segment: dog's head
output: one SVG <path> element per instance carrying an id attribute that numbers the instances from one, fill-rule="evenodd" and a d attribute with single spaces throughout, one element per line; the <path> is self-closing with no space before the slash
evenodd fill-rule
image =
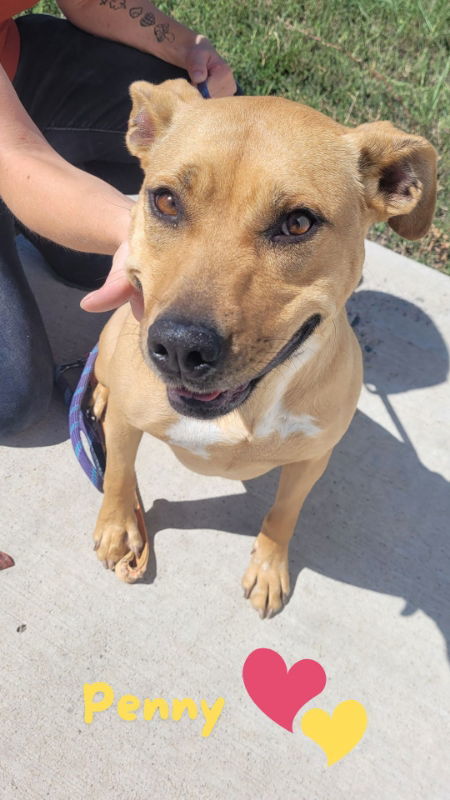
<path id="1" fill-rule="evenodd" d="M 413 240 L 425 234 L 432 220 L 436 190 L 436 156 L 433 148 L 424 138 L 407 135 L 386 122 L 369 123 L 350 130 L 309 108 L 284 99 L 269 97 L 242 97 L 206 101 L 184 80 L 175 80 L 156 86 L 141 81 L 131 86 L 133 105 L 127 137 L 128 147 L 140 160 L 146 176 L 133 215 L 129 267 L 130 280 L 143 291 L 145 311 L 141 324 L 141 345 L 145 358 L 167 384 L 169 401 L 178 412 L 207 419 L 225 414 L 243 403 L 260 380 L 271 370 L 299 351 L 315 330 L 317 337 L 334 319 L 358 283 L 364 256 L 364 238 L 370 225 L 384 219 L 402 236 Z"/>

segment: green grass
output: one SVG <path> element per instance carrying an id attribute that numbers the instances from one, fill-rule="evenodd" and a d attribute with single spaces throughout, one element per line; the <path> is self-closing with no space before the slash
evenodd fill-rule
<path id="1" fill-rule="evenodd" d="M 372 236 L 398 251 L 411 256 L 450 274 L 448 258 L 450 229 L 448 210 L 450 197 L 449 173 L 450 169 L 449 140 L 450 122 L 449 81 L 449 53 L 450 7 L 447 0 L 212 0 L 208 2 L 197 0 L 162 1 L 159 7 L 212 40 L 220 53 L 228 60 L 246 93 L 280 95 L 306 103 L 349 126 L 368 121 L 388 119 L 408 132 L 422 135 L 431 140 L 440 154 L 438 204 L 432 232 L 419 243 L 407 243 L 383 225 L 377 226 Z M 43 0 L 37 8 L 48 11 L 55 11 L 53 0 Z"/>

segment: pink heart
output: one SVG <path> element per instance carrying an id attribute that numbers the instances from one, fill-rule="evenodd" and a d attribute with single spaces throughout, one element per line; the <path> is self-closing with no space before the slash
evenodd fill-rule
<path id="1" fill-rule="evenodd" d="M 259 648 L 251 652 L 244 663 L 243 672 L 243 680 L 248 693 L 258 708 L 279 725 L 292 732 L 294 718 L 301 707 L 323 691 L 326 683 L 326 675 L 324 670 L 318 662 L 310 659 L 304 659 L 297 662 L 288 670 L 283 659 L 276 651 L 266 648 Z"/>

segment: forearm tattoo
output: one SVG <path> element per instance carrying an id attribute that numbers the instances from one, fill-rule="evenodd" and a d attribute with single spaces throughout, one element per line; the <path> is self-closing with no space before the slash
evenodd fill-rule
<path id="1" fill-rule="evenodd" d="M 154 26 L 156 22 L 155 16 L 152 13 L 148 12 L 143 16 L 141 17 L 140 21 L 140 25 L 143 27 Z M 130 14 L 131 16 L 131 12 L 130 10 Z"/>
<path id="2" fill-rule="evenodd" d="M 158 44 L 164 41 L 173 42 L 176 36 L 171 32 L 169 23 L 162 23 L 156 24 L 156 18 L 154 14 L 150 12 L 145 12 L 143 6 L 132 6 L 130 0 L 99 0 L 99 6 L 108 6 L 112 11 L 127 10 L 131 19 L 138 20 L 141 27 L 153 27 L 153 32 Z"/>

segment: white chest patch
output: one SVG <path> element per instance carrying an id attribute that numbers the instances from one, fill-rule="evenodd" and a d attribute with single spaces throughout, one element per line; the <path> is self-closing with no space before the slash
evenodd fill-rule
<path id="1" fill-rule="evenodd" d="M 314 436 L 320 433 L 320 429 L 316 424 L 313 417 L 308 414 L 295 415 L 285 409 L 283 401 L 285 393 L 293 377 L 306 362 L 317 352 L 319 345 L 318 339 L 313 336 L 306 342 L 301 354 L 281 366 L 278 370 L 278 380 L 274 390 L 272 402 L 256 425 L 254 431 L 255 438 L 264 438 L 277 433 L 282 440 L 296 433 L 302 433 L 307 436 Z"/>
<path id="2" fill-rule="evenodd" d="M 293 434 L 300 433 L 310 437 L 317 435 L 321 429 L 315 424 L 313 416 L 306 414 L 298 415 L 298 416 L 288 413 L 280 407 L 273 406 L 255 430 L 255 436 L 263 438 L 276 433 L 282 439 L 286 439 Z"/>
<path id="3" fill-rule="evenodd" d="M 227 437 L 214 420 L 203 420 L 187 417 L 179 417 L 181 418 L 168 429 L 167 434 L 169 444 L 183 448 L 193 453 L 202 457 L 207 458 L 208 454 L 207 448 L 217 443 L 224 443 L 229 442 L 229 437 Z"/>

